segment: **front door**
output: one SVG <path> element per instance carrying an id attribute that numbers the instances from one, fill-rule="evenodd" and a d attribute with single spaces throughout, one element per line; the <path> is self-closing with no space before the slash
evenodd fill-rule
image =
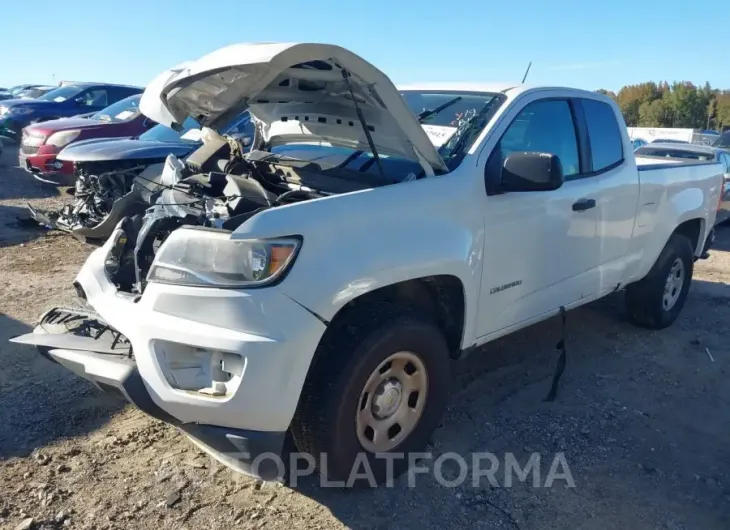
<path id="1" fill-rule="evenodd" d="M 542 315 L 596 293 L 599 285 L 600 243 L 596 235 L 598 219 L 594 186 L 590 178 L 583 178 L 575 115 L 571 101 L 558 99 L 538 99 L 526 104 L 511 121 L 492 154 L 504 160 L 511 152 L 527 151 L 551 153 L 560 157 L 566 181 L 560 189 L 549 191 L 509 193 L 484 197 L 485 235 L 482 282 L 478 323 L 478 334 L 483 337 L 509 327 L 537 319 Z"/>

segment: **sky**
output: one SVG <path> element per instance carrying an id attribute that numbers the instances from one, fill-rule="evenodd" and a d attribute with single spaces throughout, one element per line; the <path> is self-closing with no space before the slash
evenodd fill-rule
<path id="1" fill-rule="evenodd" d="M 554 84 L 589 89 L 617 90 L 624 85 L 653 80 L 708 82 L 714 87 L 730 89 L 730 69 L 727 58 L 727 32 L 730 9 L 729 0 L 706 0 L 691 4 L 686 0 L 512 0 L 285 0 L 261 2 L 238 0 L 36 0 L 31 2 L 0 0 L 0 25 L 3 34 L 0 49 L 0 87 L 24 83 L 56 83 L 62 80 L 91 81 L 145 85 L 161 71 L 229 44 L 244 42 L 323 42 L 345 46 L 380 68 L 396 83 L 520 81 L 530 60 L 532 65 L 527 83 Z"/>

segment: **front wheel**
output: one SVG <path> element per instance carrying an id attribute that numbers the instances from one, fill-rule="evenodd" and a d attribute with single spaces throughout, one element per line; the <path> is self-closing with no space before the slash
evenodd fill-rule
<path id="1" fill-rule="evenodd" d="M 297 448 L 313 457 L 323 478 L 357 486 L 382 483 L 404 472 L 409 466 L 411 453 L 423 451 L 447 404 L 450 384 L 448 349 L 444 337 L 436 326 L 408 310 L 393 304 L 383 303 L 369 305 L 350 311 L 323 340 L 307 379 L 291 429 Z M 351 480 L 357 474 L 361 480 Z"/>
<path id="2" fill-rule="evenodd" d="M 693 274 L 694 256 L 691 242 L 686 236 L 679 234 L 673 234 L 662 251 L 659 257 L 647 276 L 642 280 L 634 284 L 629 285 L 626 290 L 626 307 L 629 320 L 638 326 L 654 329 L 661 329 L 669 326 L 676 320 L 685 303 Z"/>

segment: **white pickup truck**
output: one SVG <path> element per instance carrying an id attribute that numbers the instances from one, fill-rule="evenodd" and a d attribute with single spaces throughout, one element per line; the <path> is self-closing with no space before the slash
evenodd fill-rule
<path id="1" fill-rule="evenodd" d="M 190 117 L 212 130 L 247 109 L 258 126 L 247 153 L 231 153 L 218 170 L 204 171 L 205 162 L 194 166 L 187 192 L 220 178 L 239 191 L 226 196 L 226 209 L 171 219 L 153 209 L 142 220 L 120 222 L 109 242 L 92 253 L 75 280 L 80 305 L 49 310 L 34 332 L 12 340 L 38 346 L 41 353 L 101 387 L 116 390 L 146 412 L 181 429 L 204 450 L 236 470 L 263 475 L 256 458 L 281 451 L 287 432 L 300 452 L 327 456 L 327 473 L 330 479 L 347 479 L 359 454 L 365 454 L 378 481 L 386 477 L 386 454 L 422 451 L 448 402 L 451 360 L 503 335 L 625 288 L 628 317 L 638 325 L 661 329 L 676 320 L 690 288 L 694 261 L 706 252 L 722 186 L 722 168 L 715 163 L 637 164 L 619 109 L 611 100 L 593 92 L 556 87 L 435 85 L 397 88 L 381 71 L 346 49 L 324 44 L 243 44 L 226 47 L 164 74 L 148 86 L 140 104 L 145 115 L 172 127 Z M 408 459 L 394 460 L 396 475 L 407 467 Z M 128 279 L 119 275 L 125 266 L 134 272 Z"/>

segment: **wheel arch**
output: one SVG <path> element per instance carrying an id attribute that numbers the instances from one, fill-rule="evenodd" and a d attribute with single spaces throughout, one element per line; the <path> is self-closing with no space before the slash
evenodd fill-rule
<path id="1" fill-rule="evenodd" d="M 328 324 L 328 331 L 340 325 L 354 308 L 367 304 L 386 302 L 394 303 L 417 312 L 434 323 L 444 335 L 452 356 L 457 357 L 461 350 L 466 326 L 466 291 L 461 279 L 453 275 L 431 275 L 392 283 L 356 296 L 340 307 Z M 327 330 L 320 341 L 326 340 L 328 334 Z"/>

